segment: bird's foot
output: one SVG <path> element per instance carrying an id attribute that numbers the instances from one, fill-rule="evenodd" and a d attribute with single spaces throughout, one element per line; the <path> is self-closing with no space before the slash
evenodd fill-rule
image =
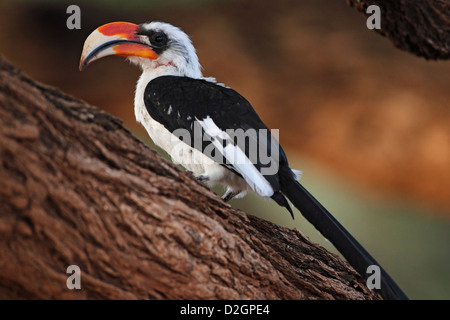
<path id="1" fill-rule="evenodd" d="M 222 198 L 225 202 L 229 202 L 231 200 L 239 194 L 242 192 L 240 191 L 231 191 L 229 188 L 222 197 Z"/>
<path id="2" fill-rule="evenodd" d="M 202 175 L 200 175 L 196 177 L 197 180 L 203 182 L 208 182 L 210 180 L 208 176 Z"/>

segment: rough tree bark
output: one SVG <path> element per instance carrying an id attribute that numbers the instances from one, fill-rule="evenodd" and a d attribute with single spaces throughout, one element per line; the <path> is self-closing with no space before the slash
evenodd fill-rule
<path id="1" fill-rule="evenodd" d="M 113 116 L 48 86 L 34 82 L 0 56 L 0 298 L 77 299 L 381 299 L 378 295 L 366 288 L 363 281 L 346 262 L 305 238 L 299 231 L 286 229 L 234 209 L 178 167 L 166 161 L 135 138 Z M 78 265 L 81 270 L 81 290 L 69 290 L 66 285 L 68 265 Z"/>
<path id="2" fill-rule="evenodd" d="M 404 0 L 387 1 L 385 0 L 347 0 L 348 4 L 366 15 L 367 6 L 374 5 L 378 5 L 381 10 L 381 29 L 376 31 L 382 35 L 390 39 L 397 48 L 408 51 L 419 56 L 429 59 L 450 59 L 450 0 L 422 0 L 418 1 Z"/>

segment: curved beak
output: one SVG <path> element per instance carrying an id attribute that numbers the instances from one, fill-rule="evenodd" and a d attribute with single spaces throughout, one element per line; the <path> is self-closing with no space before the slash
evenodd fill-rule
<path id="1" fill-rule="evenodd" d="M 85 41 L 80 61 L 79 67 L 80 71 L 84 70 L 89 64 L 99 59 L 107 56 L 116 55 L 125 57 L 134 56 L 151 59 L 155 59 L 159 56 L 154 52 L 150 46 L 140 41 L 140 37 L 136 34 L 138 30 L 139 26 L 135 24 L 126 22 L 112 22 L 99 27 L 90 34 Z"/>

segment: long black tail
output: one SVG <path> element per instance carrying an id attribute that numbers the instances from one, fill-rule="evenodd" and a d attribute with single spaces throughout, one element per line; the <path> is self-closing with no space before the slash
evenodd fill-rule
<path id="1" fill-rule="evenodd" d="M 359 243 L 308 191 L 299 183 L 293 179 L 288 179 L 288 181 L 283 181 L 281 187 L 282 192 L 302 214 L 325 238 L 329 240 L 346 259 L 355 270 L 365 279 L 372 274 L 367 274 L 367 268 L 371 265 L 379 266 L 381 278 L 380 280 L 381 288 L 379 291 L 384 299 L 391 299 L 404 300 L 408 299 L 405 294 L 381 266 L 377 262 Z"/>

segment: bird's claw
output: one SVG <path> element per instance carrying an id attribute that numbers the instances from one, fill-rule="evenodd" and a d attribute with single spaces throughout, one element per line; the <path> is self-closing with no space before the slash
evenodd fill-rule
<path id="1" fill-rule="evenodd" d="M 196 177 L 197 180 L 202 182 L 206 182 L 209 181 L 209 177 L 208 176 L 200 175 Z"/>

